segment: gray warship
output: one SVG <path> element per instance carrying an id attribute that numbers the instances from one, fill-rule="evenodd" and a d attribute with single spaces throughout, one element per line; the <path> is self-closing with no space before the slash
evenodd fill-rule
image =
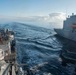
<path id="1" fill-rule="evenodd" d="M 75 16 L 73 12 L 72 14 L 69 18 L 69 15 L 67 19 L 66 17 L 66 21 L 65 19 L 63 23 L 63 28 L 61 29 L 54 29 L 57 33 L 59 35 L 63 37 L 71 40 L 76 41 L 76 14 Z"/>
<path id="2" fill-rule="evenodd" d="M 16 52 L 16 41 L 14 35 L 16 34 L 14 32 L 9 30 L 10 29 L 0 29 L 0 75 L 28 75 L 22 71 L 22 66 L 25 66 L 27 64 L 19 64 L 18 65 L 17 60 L 16 57 L 17 59 Z"/>
<path id="3" fill-rule="evenodd" d="M 74 47 L 76 44 L 76 14 L 75 16 L 73 12 L 72 15 L 67 17 L 65 21 L 64 19 L 63 26 L 63 28 L 61 29 L 54 29 L 58 36 L 60 36 L 68 40 L 69 40 L 69 43 L 66 44 L 69 44 L 70 42 L 71 41 L 74 42 Z M 65 50 L 62 51 L 60 57 L 61 55 L 61 57 L 64 61 L 69 62 L 75 63 L 76 61 L 76 50 L 73 46 L 70 51 L 70 49 Z M 73 43 L 70 44 L 71 46 L 72 44 Z M 68 47 L 70 48 L 70 46 Z"/>

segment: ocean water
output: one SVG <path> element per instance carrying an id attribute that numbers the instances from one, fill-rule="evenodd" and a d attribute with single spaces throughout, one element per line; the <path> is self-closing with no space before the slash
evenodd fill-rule
<path id="1" fill-rule="evenodd" d="M 30 69 L 31 73 L 32 71 L 34 75 L 74 75 L 74 69 L 75 71 L 74 64 L 69 63 L 69 65 L 67 62 L 67 66 L 62 66 L 62 59 L 60 58 L 60 54 L 62 50 L 67 48 L 66 45 L 67 44 L 63 44 L 67 41 L 60 38 L 57 38 L 55 35 L 55 33 L 53 29 L 48 29 L 40 27 L 37 27 L 25 24 L 17 23 L 11 23 L 9 24 L 0 25 L 0 28 L 9 28 L 9 29 L 14 31 L 15 33 L 16 44 L 17 54 L 17 60 L 19 64 L 27 64 L 28 69 Z M 25 65 L 23 68 L 23 70 L 26 70 L 27 69 Z"/>

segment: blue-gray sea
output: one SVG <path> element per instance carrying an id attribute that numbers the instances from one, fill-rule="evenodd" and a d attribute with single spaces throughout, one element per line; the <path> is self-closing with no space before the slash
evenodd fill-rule
<path id="1" fill-rule="evenodd" d="M 33 71 L 34 73 L 34 75 L 74 75 L 74 69 L 75 71 L 74 64 L 69 63 L 69 65 L 67 62 L 67 66 L 62 66 L 62 59 L 60 58 L 60 54 L 63 49 L 67 48 L 66 45 L 67 44 L 65 39 L 64 41 L 62 38 L 60 38 L 56 37 L 55 34 L 56 34 L 53 29 L 49 28 L 51 29 L 44 28 L 42 27 L 38 27 L 31 25 L 30 25 L 19 23 L 11 23 L 7 24 L 0 24 L 0 28 L 7 28 L 13 31 L 14 31 L 15 35 L 16 42 L 17 58 L 18 63 L 21 64 L 21 63 L 23 64 L 27 64 L 29 69 Z M 23 69 L 26 70 L 26 68 L 24 65 Z"/>

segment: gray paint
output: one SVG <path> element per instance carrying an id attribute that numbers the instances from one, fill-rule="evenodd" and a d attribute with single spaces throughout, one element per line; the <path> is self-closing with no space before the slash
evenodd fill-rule
<path id="1" fill-rule="evenodd" d="M 76 15 L 73 15 L 67 18 L 66 19 L 63 24 L 63 29 L 56 29 L 54 30 L 58 33 L 56 34 L 60 34 L 59 35 L 72 40 L 75 41 L 76 41 L 76 29 L 74 30 L 73 31 L 72 25 L 75 24 L 76 24 Z"/>

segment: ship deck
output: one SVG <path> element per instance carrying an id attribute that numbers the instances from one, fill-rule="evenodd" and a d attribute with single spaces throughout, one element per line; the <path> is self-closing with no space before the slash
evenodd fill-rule
<path id="1" fill-rule="evenodd" d="M 16 66 L 12 65 L 12 69 L 10 69 L 11 65 L 9 62 L 4 62 L 6 61 L 2 60 L 0 62 L 0 75 L 10 75 L 11 72 L 11 75 L 16 75 L 15 71 L 15 67 Z M 7 58 L 9 57 L 7 55 L 6 59 L 12 59 L 12 57 L 14 58 L 13 54 L 11 57 Z"/>
<path id="2" fill-rule="evenodd" d="M 6 75 L 7 72 L 7 75 L 11 75 L 10 74 L 7 69 L 9 64 L 4 64 L 6 65 L 5 69 L 2 70 L 4 71 L 0 71 L 0 75 Z M 15 67 L 13 65 L 12 67 L 12 75 L 16 75 L 15 71 Z"/>
<path id="3" fill-rule="evenodd" d="M 15 51 L 13 52 L 12 53 L 7 55 L 1 60 L 0 61 L 0 75 L 16 75 L 15 70 L 15 64 L 14 66 L 16 59 L 16 52 Z"/>

